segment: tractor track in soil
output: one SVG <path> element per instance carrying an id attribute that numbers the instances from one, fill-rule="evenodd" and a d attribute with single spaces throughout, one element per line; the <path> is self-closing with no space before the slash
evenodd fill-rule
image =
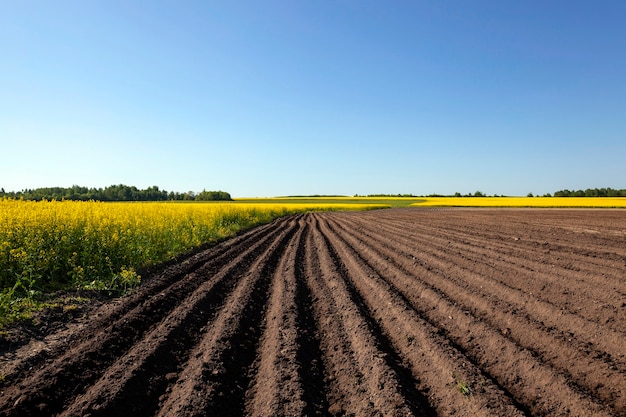
<path id="1" fill-rule="evenodd" d="M 390 209 L 368 212 L 309 213 L 282 218 L 203 251 L 153 274 L 132 294 L 102 306 L 81 323 L 70 323 L 35 348 L 5 353 L 1 356 L 0 416 L 201 416 L 205 415 L 244 416 L 626 416 L 626 212 L 622 210 L 520 209 Z"/>

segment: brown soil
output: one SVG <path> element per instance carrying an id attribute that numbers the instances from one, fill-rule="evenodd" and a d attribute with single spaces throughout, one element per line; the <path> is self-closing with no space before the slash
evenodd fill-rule
<path id="1" fill-rule="evenodd" d="M 283 218 L 201 252 L 156 273 L 131 295 L 99 306 L 85 318 L 61 317 L 66 321 L 41 338 L 2 352 L 0 359 L 0 416 L 198 416 L 202 415 L 249 416 L 626 416 L 626 210 L 472 209 L 395 209 L 370 212 L 313 213 Z"/>

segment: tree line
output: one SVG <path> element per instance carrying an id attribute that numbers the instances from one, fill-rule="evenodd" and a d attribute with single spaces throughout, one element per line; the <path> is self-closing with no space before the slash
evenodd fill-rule
<path id="1" fill-rule="evenodd" d="M 571 191 L 567 189 L 561 190 L 554 193 L 554 197 L 626 197 L 626 189 L 599 188 L 592 188 L 594 189 L 579 190 Z"/>
<path id="2" fill-rule="evenodd" d="M 6 192 L 3 187 L 0 190 L 0 198 L 9 198 L 40 201 L 45 200 L 106 201 L 232 201 L 231 195 L 227 192 L 221 191 L 208 191 L 204 190 L 198 193 L 191 191 L 181 193 L 171 191 L 161 190 L 156 186 L 149 187 L 145 189 L 139 189 L 134 186 L 120 185 L 113 185 L 103 188 L 91 188 L 75 185 L 69 188 L 59 187 L 53 187 L 30 189 L 14 192 Z"/>
<path id="3" fill-rule="evenodd" d="M 583 190 L 570 190 L 566 189 L 557 191 L 553 194 L 548 193 L 543 195 L 543 197 L 622 197 L 626 197 L 626 189 L 598 188 L 589 189 Z M 480 191 L 477 191 L 473 193 L 462 194 L 458 192 L 451 194 L 436 194 L 436 193 L 423 196 L 419 196 L 412 194 L 370 194 L 365 197 L 488 197 L 490 196 Z M 505 195 L 494 194 L 493 197 L 505 197 Z M 526 197 L 534 197 L 533 193 L 528 193 Z M 358 193 L 355 197 L 359 197 Z"/>

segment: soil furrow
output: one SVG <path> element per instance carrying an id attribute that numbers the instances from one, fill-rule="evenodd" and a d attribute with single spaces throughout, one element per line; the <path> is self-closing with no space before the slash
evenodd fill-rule
<path id="1" fill-rule="evenodd" d="M 615 278 L 626 276 L 626 268 L 620 268 L 614 260 L 606 259 L 600 265 L 600 255 L 580 256 L 557 247 L 548 239 L 535 240 L 525 244 L 530 247 L 522 249 L 520 243 L 516 242 L 509 250 L 503 251 L 504 244 L 499 241 L 494 244 L 490 237 L 481 236 L 477 239 L 468 239 L 460 233 L 447 233 L 439 238 L 440 246 L 445 247 L 450 240 L 454 241 L 460 252 L 459 256 L 467 260 L 493 268 L 515 272 L 507 276 L 507 282 L 525 292 L 533 292 L 544 301 L 554 303 L 559 307 L 567 309 L 588 319 L 598 322 L 608 320 L 607 314 L 617 314 L 608 325 L 622 326 L 615 329 L 624 332 L 626 328 L 623 324 L 624 315 L 620 316 L 615 307 L 626 301 L 626 284 L 622 284 Z M 589 304 L 592 308 L 583 310 L 575 308 L 579 304 Z M 534 285 L 535 281 L 541 281 L 541 288 Z M 514 242 L 516 238 L 511 237 L 506 240 Z M 602 291 L 610 287 L 612 291 Z M 564 293 L 571 297 L 562 297 Z M 572 299 L 575 294 L 577 299 Z"/>
<path id="2" fill-rule="evenodd" d="M 509 306 L 508 311 L 528 315 L 529 320 L 538 322 L 546 328 L 557 329 L 568 339 L 575 338 L 585 345 L 587 350 L 600 351 L 609 356 L 607 359 L 616 363 L 621 370 L 626 363 L 626 353 L 623 346 L 624 337 L 606 326 L 587 320 L 539 299 L 534 294 L 524 292 L 507 284 L 504 280 L 509 275 L 500 270 L 475 270 L 473 263 L 455 254 L 460 251 L 456 247 L 440 248 L 431 246 L 417 239 L 413 241 L 398 235 L 392 235 L 395 246 L 406 257 L 414 261 L 416 267 L 421 265 L 429 275 L 435 274 L 439 280 L 442 276 L 447 281 L 459 282 L 459 286 L 471 288 L 475 291 L 488 295 L 491 299 L 503 301 Z M 372 227 L 365 229 L 379 236 L 385 235 Z"/>
<path id="3" fill-rule="evenodd" d="M 168 384 L 168 376 L 176 372 L 187 359 L 190 349 L 195 345 L 202 330 L 212 319 L 216 311 L 233 288 L 237 277 L 236 269 L 245 268 L 245 261 L 240 264 L 234 263 L 238 268 L 223 268 L 215 275 L 205 277 L 206 281 L 177 306 L 169 315 L 148 333 L 125 354 L 109 367 L 106 373 L 70 406 L 61 414 L 67 416 L 89 414 L 93 416 L 102 415 L 116 415 L 131 413 L 135 416 L 153 415 L 159 396 L 163 394 Z"/>
<path id="4" fill-rule="evenodd" d="M 253 258 L 270 239 L 284 229 L 284 224 L 277 224 L 275 228 L 267 228 L 268 233 L 261 238 L 258 243 L 246 250 L 236 249 L 232 255 L 220 258 L 219 263 L 204 266 L 168 287 L 166 291 L 155 294 L 151 291 L 129 297 L 127 301 L 136 306 L 124 314 L 119 314 L 120 307 L 114 308 L 114 320 L 104 327 L 88 326 L 80 344 L 60 353 L 56 359 L 45 364 L 28 378 L 16 382 L 0 395 L 0 411 L 5 413 L 4 406 L 13 405 L 6 412 L 7 416 L 49 415 L 60 411 L 66 401 L 85 391 L 91 384 L 103 375 L 106 369 L 138 341 L 152 325 L 170 312 L 207 278 L 199 274 L 200 270 L 209 271 L 221 268 L 234 269 L 241 263 Z M 135 301 L 142 295 L 143 302 Z M 96 321 L 101 321 L 102 317 L 96 317 Z"/>
<path id="5" fill-rule="evenodd" d="M 430 314 L 433 309 L 443 309 L 443 323 L 448 322 L 447 317 L 449 313 L 456 317 L 470 314 L 521 347 L 531 352 L 532 356 L 553 367 L 572 378 L 573 383 L 578 385 L 591 395 L 614 407 L 619 412 L 626 412 L 625 398 L 622 389 L 623 374 L 614 363 L 606 361 L 589 351 L 587 346 L 575 343 L 571 337 L 565 338 L 549 332 L 537 323 L 529 320 L 525 316 L 508 312 L 506 307 L 494 299 L 486 299 L 480 292 L 476 293 L 466 286 L 459 286 L 452 281 L 432 272 L 403 256 L 396 256 L 403 251 L 397 248 L 393 239 L 375 238 L 365 234 L 353 232 L 354 226 L 338 223 L 343 235 L 348 236 L 363 247 L 369 264 L 399 288 L 403 288 L 414 306 Z M 473 343 L 480 337 L 473 331 L 461 337 L 468 343 Z M 445 301 L 445 307 L 440 301 Z M 458 310 L 453 312 L 447 309 Z"/>
<path id="6" fill-rule="evenodd" d="M 417 315 L 416 311 L 395 291 L 360 259 L 356 252 L 342 241 L 341 237 L 330 230 L 328 225 L 322 222 L 320 229 L 329 238 L 329 243 L 346 265 L 350 274 L 350 279 L 365 301 L 374 318 L 379 321 L 385 332 L 391 338 L 394 345 L 412 365 L 414 376 L 428 387 L 431 401 L 435 403 L 439 415 L 453 415 L 457 414 L 479 416 L 516 416 L 523 415 L 506 396 L 473 365 L 449 344 L 447 340 L 440 336 L 437 329 Z M 455 390 L 455 383 L 468 388 L 472 385 L 480 385 L 481 391 L 476 390 L 471 397 Z"/>
<path id="7" fill-rule="evenodd" d="M 385 358 L 388 354 L 379 350 L 368 324 L 360 314 L 343 281 L 337 265 L 329 252 L 323 237 L 314 222 L 307 247 L 307 275 L 317 309 L 316 313 L 320 324 L 321 345 L 325 360 L 330 391 L 329 396 L 329 413 L 334 416 L 354 414 L 361 416 L 375 416 L 382 415 L 407 416 L 416 415 L 409 401 L 402 396 L 397 374 L 389 367 Z"/>
<path id="8" fill-rule="evenodd" d="M 0 372 L 4 377 L 4 381 L 18 381 L 23 375 L 25 369 L 38 369 L 44 362 L 69 350 L 73 350 L 86 339 L 101 331 L 115 321 L 152 297 L 157 297 L 169 291 L 169 287 L 176 285 L 184 285 L 185 278 L 209 263 L 216 265 L 225 265 L 233 260 L 233 249 L 238 252 L 237 245 L 247 245 L 260 239 L 264 239 L 264 235 L 273 233 L 277 222 L 258 227 L 244 234 L 223 242 L 218 245 L 214 244 L 207 248 L 186 256 L 180 256 L 176 259 L 169 261 L 158 268 L 153 268 L 153 272 L 147 271 L 141 275 L 146 277 L 143 281 L 140 291 L 135 291 L 120 301 L 110 302 L 94 312 L 87 323 L 76 323 L 69 329 L 47 336 L 44 341 L 24 346 L 10 353 L 18 359 L 0 366 Z M 190 279 L 191 285 L 199 283 Z M 181 287 L 183 292 L 190 289 Z"/>
<path id="9" fill-rule="evenodd" d="M 441 231 L 427 230 L 415 231 L 415 228 L 407 224 L 385 229 L 385 234 L 405 238 L 413 244 L 423 242 L 433 249 L 445 250 L 448 255 L 454 255 L 462 259 L 450 261 L 471 264 L 477 269 L 493 269 L 499 271 L 507 271 L 506 281 L 508 285 L 527 293 L 532 293 L 543 301 L 594 322 L 598 322 L 626 334 L 626 312 L 616 308 L 626 301 L 626 286 L 619 283 L 615 278 L 617 275 L 626 276 L 626 267 L 621 271 L 615 265 L 615 261 L 607 260 L 604 266 L 590 264 L 589 259 L 600 259 L 590 256 L 585 260 L 571 260 L 571 253 L 549 250 L 550 242 L 546 239 L 531 242 L 532 249 L 522 251 L 517 243 L 515 247 L 505 252 L 501 250 L 504 245 L 499 240 L 494 249 L 494 241 L 482 234 L 478 237 L 468 236 L 460 232 L 447 230 L 444 235 Z M 584 304 L 590 307 L 583 310 L 577 306 Z M 507 241 L 515 241 L 512 235 Z M 614 277 L 605 276 L 607 271 Z M 450 241 L 454 241 L 454 247 L 450 246 Z M 539 287 L 536 282 L 542 282 Z M 588 285 L 594 282 L 598 285 Z"/>
<path id="10" fill-rule="evenodd" d="M 490 242 L 499 242 L 493 249 L 506 252 L 511 250 L 534 254 L 528 259 L 533 259 L 537 254 L 537 243 L 544 244 L 546 239 L 550 241 L 550 248 L 557 249 L 576 260 L 582 260 L 581 266 L 592 266 L 605 267 L 613 265 L 624 270 L 626 258 L 626 249 L 622 248 L 626 234 L 623 230 L 618 235 L 611 235 L 595 230 L 593 234 L 584 237 L 595 236 L 594 243 L 587 241 L 584 248 L 579 247 L 580 234 L 567 234 L 568 227 L 561 221 L 560 227 L 547 233 L 543 224 L 538 224 L 537 220 L 552 213 L 548 210 L 527 210 L 523 212 L 508 209 L 506 214 L 501 210 L 468 210 L 459 209 L 446 211 L 444 215 L 433 216 L 428 211 L 416 209 L 426 218 L 417 225 L 409 215 L 400 215 L 385 219 L 385 228 L 397 228 L 402 230 L 408 225 L 418 229 L 426 235 L 436 234 L 473 240 L 484 238 Z M 561 218 L 575 216 L 581 212 L 577 210 L 559 210 Z M 534 215 L 533 222 L 519 222 L 520 213 Z M 617 226 L 623 219 L 618 215 L 614 219 Z M 586 217 L 587 221 L 591 220 L 592 211 Z"/>
<path id="11" fill-rule="evenodd" d="M 287 246 L 273 276 L 271 292 L 265 320 L 265 331 L 262 336 L 257 354 L 257 370 L 250 390 L 246 393 L 247 399 L 246 416 L 290 416 L 305 415 L 304 387 L 301 378 L 301 366 L 297 361 L 299 346 L 297 319 L 298 319 L 296 274 L 295 267 L 298 253 L 303 243 L 303 235 L 304 221 L 301 221 L 295 237 Z"/>
<path id="12" fill-rule="evenodd" d="M 407 368 L 400 353 L 395 349 L 379 324 L 373 317 L 362 297 L 352 283 L 347 272 L 345 265 L 342 260 L 333 249 L 326 235 L 323 235 L 324 245 L 330 249 L 329 253 L 343 281 L 347 294 L 357 309 L 359 314 L 370 330 L 374 337 L 373 341 L 377 350 L 381 351 L 381 357 L 384 358 L 387 366 L 392 369 L 399 381 L 399 389 L 404 397 L 408 402 L 414 415 L 427 416 L 437 416 L 436 412 L 429 402 L 427 396 L 418 390 L 413 376 L 410 369 Z"/>
<path id="13" fill-rule="evenodd" d="M 498 305 L 497 312 L 503 312 L 527 321 L 571 345 L 576 344 L 578 349 L 585 355 L 602 358 L 609 366 L 621 372 L 626 371 L 625 352 L 620 347 L 623 337 L 611 332 L 603 335 L 582 332 L 573 326 L 566 331 L 550 322 L 568 320 L 569 316 L 565 311 L 552 309 L 552 317 L 546 325 L 540 315 L 539 319 L 533 315 L 533 307 L 545 312 L 544 303 L 539 302 L 530 295 L 524 293 L 520 295 L 513 289 L 509 290 L 507 285 L 487 279 L 491 273 L 479 273 L 467 268 L 458 268 L 454 260 L 448 260 L 445 248 L 435 252 L 426 245 L 411 245 L 395 235 L 391 240 L 387 235 L 376 232 L 374 226 L 368 229 L 361 228 L 360 232 L 365 235 L 367 230 L 370 236 L 393 246 L 393 250 L 403 255 L 398 257 L 389 257 L 390 261 L 399 260 L 410 270 L 419 270 L 421 279 L 426 279 L 434 286 L 443 285 L 447 286 L 456 285 L 465 289 L 462 293 L 469 292 L 480 294 L 488 304 Z M 608 355 L 602 345 L 606 345 L 609 341 L 615 355 Z M 600 346 L 593 345 L 593 340 L 599 341 Z M 550 313 L 550 310 L 541 316 L 546 317 Z M 599 328 L 598 324 L 593 324 L 594 328 Z M 581 340 L 576 340 L 579 333 Z M 496 274 L 504 274 L 495 270 Z"/>
<path id="14" fill-rule="evenodd" d="M 443 272 L 451 278 L 447 267 L 453 265 L 472 265 L 472 269 L 466 268 L 477 276 L 488 278 L 492 277 L 503 285 L 510 287 L 509 282 L 512 276 L 518 272 L 509 268 L 507 263 L 498 268 L 491 266 L 487 268 L 476 267 L 486 262 L 465 257 L 456 245 L 450 246 L 450 240 L 445 236 L 437 238 L 444 243 L 435 246 L 430 239 L 423 241 L 417 238 L 403 237 L 401 233 L 393 233 L 393 242 L 404 242 L 406 249 L 403 253 L 407 256 L 426 267 L 432 267 L 431 259 L 436 259 L 439 265 L 446 266 Z M 571 314 L 582 311 L 587 316 L 589 310 L 598 309 L 598 300 L 590 301 L 579 293 L 591 292 L 582 289 L 578 291 L 569 288 L 566 297 L 557 292 L 561 297 L 566 299 L 565 303 L 577 304 L 577 308 L 566 309 L 560 308 L 556 311 L 556 304 L 553 309 L 558 315 Z M 614 329 L 621 333 L 618 329 L 626 327 L 623 311 L 619 306 L 626 306 L 626 297 L 622 303 L 617 300 L 611 309 L 601 308 L 597 314 L 602 314 L 602 320 L 589 320 L 597 325 Z M 530 291 L 522 291 L 525 297 L 531 294 L 532 301 L 536 301 L 535 295 L 542 292 L 547 283 L 540 279 L 544 275 L 531 275 L 526 277 L 524 281 L 531 283 Z M 359 228 L 363 227 L 363 232 L 368 231 L 381 238 L 388 239 L 391 234 L 388 229 L 385 234 L 379 232 L 380 228 L 371 226 L 368 228 L 358 223 Z M 614 288 L 606 287 L 601 290 L 609 294 L 615 294 Z M 553 304 L 552 300 L 548 300 L 543 304 Z M 513 287 L 514 292 L 520 288 Z M 404 229 L 410 229 L 409 224 Z M 464 285 L 471 285 L 470 281 Z M 484 287 L 480 286 L 481 293 Z M 587 303 L 582 302 L 587 299 Z M 609 307 L 605 305 L 601 307 Z"/>
<path id="15" fill-rule="evenodd" d="M 495 327 L 469 314 L 479 304 L 481 300 L 464 298 L 463 288 L 446 288 L 453 298 L 449 298 L 447 293 L 424 284 L 414 274 L 408 273 L 406 269 L 397 267 L 390 262 L 388 257 L 393 255 L 393 250 L 380 249 L 380 243 L 364 241 L 339 225 L 332 226 L 341 229 L 341 235 L 347 243 L 359 249 L 359 255 L 364 256 L 369 266 L 405 296 L 414 308 L 427 318 L 430 323 L 439 328 L 476 363 L 513 393 L 517 393 L 516 400 L 529 407 L 533 403 L 534 413 L 548 415 L 555 412 L 555 398 L 562 394 L 565 386 L 586 382 L 586 390 L 610 403 L 620 412 L 624 407 L 622 395 L 618 388 L 624 376 L 613 371 L 603 363 L 593 364 L 588 358 L 563 344 L 554 346 L 565 351 L 551 350 L 547 356 L 556 363 L 559 356 L 575 355 L 573 360 L 565 359 L 565 363 L 560 365 L 560 371 L 564 373 L 574 370 L 578 377 L 573 384 L 547 368 L 536 358 L 534 353 L 517 347 L 518 343 L 502 334 L 503 327 Z M 595 406 L 588 397 L 581 396 L 574 390 L 565 395 L 564 405 L 557 412 L 573 408 L 569 403 L 578 403 L 578 410 L 590 410 Z M 526 331 L 527 342 L 538 344 L 537 336 Z M 516 374 L 511 372 L 513 359 L 522 371 Z M 532 391 L 536 397 L 528 398 L 521 394 Z M 508 324 L 515 329 L 527 329 L 527 326 L 516 327 L 509 320 Z M 584 370 L 596 373 L 590 377 Z M 546 404 L 542 398 L 549 398 L 550 403 Z M 514 332 L 508 327 L 506 334 Z M 606 385 L 596 390 L 598 384 Z M 449 281 L 439 280 L 445 284 Z M 551 384 L 543 383 L 552 380 Z"/>
<path id="16" fill-rule="evenodd" d="M 205 330 L 203 338 L 190 354 L 190 358 L 158 410 L 158 416 L 199 416 L 218 412 L 223 415 L 242 415 L 244 411 L 244 397 L 251 378 L 250 369 L 255 358 L 260 336 L 265 327 L 262 321 L 267 304 L 273 273 L 283 255 L 284 246 L 293 236 L 297 229 L 297 221 L 292 217 L 288 230 L 281 234 L 277 241 L 245 271 L 241 271 L 243 276 L 233 293 L 228 297 L 215 319 Z"/>
<path id="17" fill-rule="evenodd" d="M 304 416 L 330 416 L 328 399 L 327 394 L 329 390 L 324 375 L 324 365 L 319 326 L 319 322 L 315 319 L 313 294 L 307 283 L 307 248 L 308 238 L 311 234 L 311 225 L 307 218 L 304 227 L 301 244 L 298 248 L 296 262 L 294 266 L 296 277 L 295 282 L 298 314 L 297 315 L 298 343 L 297 361 L 300 365 L 300 378 L 305 386 L 304 397 L 305 403 Z"/>
<path id="18" fill-rule="evenodd" d="M 535 224 L 535 219 L 550 214 L 550 211 L 538 211 L 534 214 L 533 221 L 520 224 L 514 220 L 525 212 L 507 215 L 503 219 L 501 212 L 485 211 L 476 216 L 477 224 L 481 223 L 485 226 L 479 229 L 474 226 L 466 226 L 457 221 L 450 225 L 442 218 L 435 224 L 429 225 L 426 231 L 426 235 L 437 234 L 448 237 L 466 239 L 478 238 L 477 247 L 486 244 L 493 244 L 494 255 L 498 253 L 512 253 L 531 262 L 544 259 L 547 263 L 555 263 L 570 271 L 577 272 L 586 272 L 591 276 L 585 276 L 582 282 L 593 282 L 600 286 L 613 285 L 620 285 L 623 292 L 626 288 L 626 281 L 623 276 L 626 271 L 626 233 L 620 239 L 604 234 L 595 238 L 596 244 L 590 247 L 588 239 L 584 247 L 580 247 L 581 237 L 578 233 L 568 238 L 564 221 L 557 230 L 545 230 L 545 226 Z M 567 216 L 569 222 L 571 216 L 576 216 L 578 211 L 567 210 L 562 212 L 561 217 Z M 620 218 L 613 218 L 619 225 Z M 575 274 L 571 274 L 576 279 L 580 278 Z M 590 219 L 593 211 L 586 217 Z M 603 272 L 598 274 L 598 269 Z"/>

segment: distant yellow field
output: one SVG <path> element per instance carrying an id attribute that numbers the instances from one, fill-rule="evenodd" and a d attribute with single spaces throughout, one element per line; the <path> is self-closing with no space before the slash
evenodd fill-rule
<path id="1" fill-rule="evenodd" d="M 363 210 L 379 208 L 400 207 L 407 207 L 413 203 L 424 201 L 422 197 L 368 197 L 336 196 L 323 196 L 319 197 L 311 196 L 306 197 L 283 197 L 261 198 L 235 198 L 234 204 L 263 204 L 261 205 L 273 204 L 283 205 L 290 204 L 309 205 L 341 209 L 352 209 Z"/>
<path id="2" fill-rule="evenodd" d="M 423 202 L 411 204 L 414 207 L 532 207 L 561 208 L 571 207 L 582 208 L 626 208 L 626 197 L 425 197 Z"/>

